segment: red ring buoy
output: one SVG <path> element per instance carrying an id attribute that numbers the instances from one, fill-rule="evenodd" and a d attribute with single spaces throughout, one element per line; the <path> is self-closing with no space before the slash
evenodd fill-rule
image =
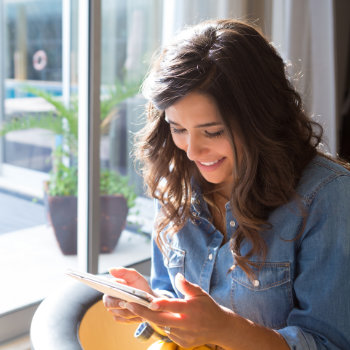
<path id="1" fill-rule="evenodd" d="M 45 51 L 43 50 L 39 50 L 35 52 L 33 56 L 33 66 L 35 70 L 40 71 L 44 69 L 46 67 L 47 63 L 47 55 Z"/>

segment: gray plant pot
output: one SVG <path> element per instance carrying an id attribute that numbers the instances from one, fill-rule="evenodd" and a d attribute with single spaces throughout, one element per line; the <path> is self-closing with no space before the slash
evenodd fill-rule
<path id="1" fill-rule="evenodd" d="M 61 250 L 64 255 L 75 255 L 77 252 L 77 197 L 69 196 L 51 196 L 46 194 L 45 200 L 47 209 L 47 216 L 53 228 L 57 242 Z M 128 211 L 127 202 L 124 196 L 118 195 L 103 195 L 101 197 L 100 240 L 100 249 L 101 253 L 110 253 L 115 249 L 123 229 L 125 228 Z"/>

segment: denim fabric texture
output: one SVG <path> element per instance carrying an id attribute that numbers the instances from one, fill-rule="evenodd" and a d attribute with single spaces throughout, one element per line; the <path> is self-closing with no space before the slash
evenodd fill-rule
<path id="1" fill-rule="evenodd" d="M 220 304 L 261 325 L 278 330 L 291 348 L 296 350 L 333 349 L 350 349 L 350 173 L 339 165 L 321 156 L 317 156 L 306 168 L 298 186 L 299 201 L 295 199 L 273 211 L 269 218 L 272 228 L 261 233 L 268 247 L 267 259 L 263 261 L 258 257 L 250 259 L 260 264 L 254 280 L 250 280 L 239 267 L 228 273 L 230 267 L 235 263 L 230 248 L 230 241 L 223 244 L 223 235 L 211 224 L 209 211 L 198 188 L 193 192 L 192 209 L 197 219 L 189 222 L 170 240 L 166 259 L 153 241 L 151 281 L 152 290 L 174 297 L 183 297 L 174 284 L 175 275 L 179 272 L 183 274 L 187 280 L 200 286 Z M 226 203 L 226 219 L 227 235 L 233 239 L 238 225 L 229 203 Z M 305 229 L 299 236 L 303 221 L 301 210 L 301 201 L 307 214 Z M 250 245 L 244 241 L 241 250 L 243 255 L 249 250 Z"/>

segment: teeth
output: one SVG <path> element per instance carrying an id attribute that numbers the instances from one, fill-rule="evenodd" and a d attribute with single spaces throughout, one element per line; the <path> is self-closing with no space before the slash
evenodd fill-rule
<path id="1" fill-rule="evenodd" d="M 220 160 L 215 160 L 217 161 L 209 162 L 201 162 L 199 163 L 206 166 L 210 166 L 215 164 Z"/>

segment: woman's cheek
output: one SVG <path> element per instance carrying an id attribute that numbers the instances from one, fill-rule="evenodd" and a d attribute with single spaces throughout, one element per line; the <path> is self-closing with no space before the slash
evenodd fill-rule
<path id="1" fill-rule="evenodd" d="M 173 136 L 173 141 L 175 145 L 175 146 L 184 151 L 186 151 L 187 147 L 186 148 L 186 143 L 184 139 L 178 136 L 174 136 L 173 134 L 172 138 Z"/>

